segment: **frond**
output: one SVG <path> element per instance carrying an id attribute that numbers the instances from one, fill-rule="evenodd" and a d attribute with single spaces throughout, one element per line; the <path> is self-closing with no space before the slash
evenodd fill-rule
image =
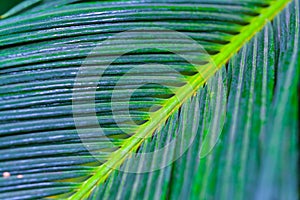
<path id="1" fill-rule="evenodd" d="M 287 189 L 284 184 L 296 186 L 294 175 L 297 155 L 296 130 L 297 116 L 297 90 L 299 67 L 299 1 L 274 0 L 208 1 L 122 1 L 94 1 L 86 2 L 70 0 L 58 1 L 36 1 L 28 0 L 8 12 L 0 22 L 0 111 L 0 152 L 1 156 L 0 171 L 9 173 L 10 177 L 2 177 L 0 199 L 30 199 L 43 198 L 74 199 L 130 199 L 143 198 L 147 199 L 186 198 L 197 199 L 224 198 L 229 199 L 258 198 L 267 199 L 287 193 L 291 199 L 297 196 L 297 188 Z M 288 5 L 290 5 L 273 22 L 269 22 Z M 292 161 L 289 165 L 283 160 L 287 158 Z M 278 168 L 283 169 L 281 174 L 275 173 Z M 284 16 L 291 16 L 287 21 Z"/>

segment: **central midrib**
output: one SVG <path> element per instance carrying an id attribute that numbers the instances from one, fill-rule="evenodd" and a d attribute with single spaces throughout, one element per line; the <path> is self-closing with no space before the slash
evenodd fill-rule
<path id="1" fill-rule="evenodd" d="M 183 86 L 176 91 L 176 95 L 166 101 L 162 108 L 153 114 L 150 120 L 138 128 L 134 136 L 131 137 L 126 140 L 120 149 L 112 153 L 109 159 L 95 170 L 93 175 L 83 183 L 73 195 L 68 199 L 76 200 L 82 199 L 88 196 L 92 190 L 96 185 L 105 181 L 112 171 L 120 166 L 129 155 L 129 153 L 135 151 L 147 137 L 151 136 L 157 127 L 158 127 L 167 120 L 170 115 L 174 113 L 187 99 L 191 98 L 204 83 L 219 69 L 230 60 L 229 59 L 240 50 L 242 46 L 248 42 L 252 37 L 264 27 L 266 23 L 274 18 L 291 0 L 279 0 L 274 2 L 268 7 L 262 10 L 260 15 L 252 19 L 249 25 L 243 27 L 239 34 L 233 37 L 232 38 L 230 43 L 224 46 L 218 54 L 212 57 L 213 63 L 207 64 L 206 67 L 201 66 L 201 71 L 197 74 L 189 79 L 189 83 Z"/>

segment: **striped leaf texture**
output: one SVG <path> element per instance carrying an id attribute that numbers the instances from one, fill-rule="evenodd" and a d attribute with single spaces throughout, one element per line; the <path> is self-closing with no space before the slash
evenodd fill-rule
<path id="1" fill-rule="evenodd" d="M 299 194 L 297 166 L 298 156 L 298 135 L 299 42 L 299 0 L 178 0 L 108 1 L 59 0 L 25 0 L 2 15 L 0 21 L 0 170 L 0 199 L 91 199 L 282 199 L 297 199 Z"/>

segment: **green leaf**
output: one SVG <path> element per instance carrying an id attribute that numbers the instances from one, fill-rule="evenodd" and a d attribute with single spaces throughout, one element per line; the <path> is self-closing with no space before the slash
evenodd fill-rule
<path id="1" fill-rule="evenodd" d="M 1 14 L 0 18 L 5 18 L 16 14 L 17 13 L 21 12 L 21 11 L 26 9 L 32 6 L 33 5 L 38 3 L 42 1 L 40 0 L 26 0 L 24 1 L 11 9 L 2 15 Z"/>
<path id="2" fill-rule="evenodd" d="M 191 1 L 187 3 L 182 1 L 109 1 L 105 2 L 45 1 L 19 15 L 0 21 L 0 100 L 0 148 L 1 158 L 0 171 L 11 176 L 1 178 L 1 199 L 27 199 L 44 198 L 73 199 L 174 199 L 178 198 L 205 199 L 234 199 L 273 198 L 287 193 L 290 200 L 297 197 L 295 168 L 297 157 L 296 139 L 286 139 L 285 145 L 281 145 L 284 130 L 290 138 L 295 138 L 297 117 L 295 110 L 297 103 L 296 95 L 298 66 L 299 42 L 299 1 L 293 1 L 283 13 L 290 17 L 288 22 L 280 15 L 273 24 L 269 23 L 290 1 L 280 0 L 250 1 L 246 0 L 236 1 Z M 166 29 L 182 32 L 186 37 L 180 37 Z M 205 51 L 196 47 L 193 42 L 189 43 L 187 37 L 203 47 Z M 115 35 L 131 29 L 138 30 L 125 34 Z M 175 54 L 187 55 L 191 62 Z M 288 157 L 291 162 L 288 166 L 283 160 Z M 285 112 L 290 113 L 289 118 L 283 118 Z M 102 43 L 98 52 L 97 42 Z M 106 69 L 112 58 L 114 62 Z M 167 69 L 159 65 L 168 65 Z M 99 79 L 99 73 L 105 74 Z M 99 133 L 99 124 L 103 132 Z M 294 175 L 287 175 L 292 170 Z M 288 26 L 289 34 L 285 32 Z"/>

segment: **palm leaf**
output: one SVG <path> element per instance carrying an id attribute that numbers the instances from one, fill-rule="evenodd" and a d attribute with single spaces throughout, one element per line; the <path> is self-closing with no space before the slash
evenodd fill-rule
<path id="1" fill-rule="evenodd" d="M 15 17 L 4 19 L 0 22 L 0 67 L 1 120 L 0 139 L 1 155 L 0 171 L 11 176 L 1 178 L 1 199 L 34 199 L 38 198 L 79 199 L 134 199 L 139 198 L 162 199 L 171 198 L 212 199 L 217 198 L 250 199 L 297 198 L 297 181 L 296 177 L 297 145 L 296 141 L 297 125 L 297 99 L 299 39 L 299 1 L 293 1 L 273 23 L 269 23 L 289 2 L 283 0 L 247 1 L 177 1 L 147 1 L 143 2 L 125 1 L 92 2 L 69 1 L 45 1 L 39 2 L 27 1 L 7 12 Z M 104 41 L 127 29 L 143 30 L 141 35 L 127 35 L 108 44 Z M 206 51 L 200 50 L 191 43 L 164 29 L 181 31 L 202 46 Z M 192 64 L 172 53 L 170 49 L 188 56 L 193 60 Z M 175 141 L 174 145 L 151 157 L 143 156 L 156 151 Z M 116 59 L 109 68 L 103 68 L 114 55 L 127 53 Z M 91 51 L 99 40 L 103 45 L 100 51 Z M 172 70 L 156 67 L 157 63 L 167 64 Z M 138 67 L 142 63 L 154 66 L 149 68 Z M 84 71 L 78 79 L 82 66 L 90 70 Z M 98 122 L 103 131 L 99 138 Z M 137 69 L 134 73 L 128 73 L 132 68 Z M 103 78 L 96 77 L 100 73 L 104 74 Z M 92 115 L 97 112 L 96 122 Z M 158 33 L 148 34 L 153 29 Z M 130 48 L 137 49 L 128 53 Z M 121 81 L 125 73 L 126 79 Z"/>

